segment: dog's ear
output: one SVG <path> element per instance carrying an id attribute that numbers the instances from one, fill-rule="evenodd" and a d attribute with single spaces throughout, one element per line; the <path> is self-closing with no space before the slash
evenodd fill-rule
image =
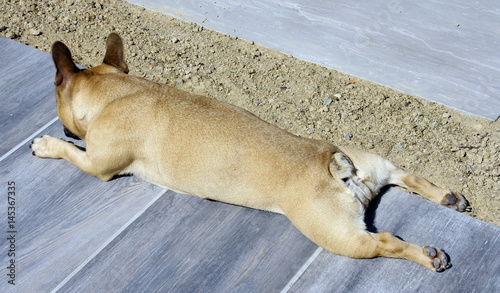
<path id="1" fill-rule="evenodd" d="M 115 33 L 111 33 L 108 37 L 106 43 L 106 53 L 104 58 L 103 63 L 114 66 L 119 69 L 125 73 L 129 73 L 128 67 L 124 59 L 124 46 L 122 40 L 119 35 Z"/>
<path id="2" fill-rule="evenodd" d="M 56 42 L 52 47 L 52 55 L 54 63 L 56 68 L 55 85 L 58 86 L 70 78 L 75 74 L 79 72 L 80 70 L 73 61 L 71 53 L 67 46 L 61 42 Z"/>

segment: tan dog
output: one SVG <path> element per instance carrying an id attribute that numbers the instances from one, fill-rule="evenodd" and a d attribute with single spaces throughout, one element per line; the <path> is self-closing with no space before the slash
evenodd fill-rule
<path id="1" fill-rule="evenodd" d="M 278 128 L 237 107 L 129 75 L 125 61 L 123 44 L 119 35 L 111 34 L 107 41 L 107 51 L 102 65 L 86 70 L 77 69 L 69 50 L 62 42 L 56 42 L 51 50 L 57 71 L 55 80 L 58 115 L 69 136 L 76 136 L 85 140 L 86 150 L 79 149 L 71 143 L 49 136 L 35 139 L 31 147 L 35 155 L 42 158 L 64 158 L 88 174 L 107 181 L 120 174 L 132 174 L 160 186 L 177 191 L 232 204 L 285 214 L 299 230 L 318 245 L 334 253 L 355 258 L 371 258 L 379 256 L 410 259 L 434 271 L 443 271 L 451 266 L 448 256 L 440 249 L 427 246 L 423 247 L 402 241 L 388 232 L 371 233 L 366 230 L 363 211 L 384 185 L 397 185 L 437 203 L 462 211 L 468 208 L 468 202 L 461 194 L 439 188 L 422 178 L 409 174 L 376 155 L 345 147 L 337 147 L 325 142 L 299 137 Z"/>

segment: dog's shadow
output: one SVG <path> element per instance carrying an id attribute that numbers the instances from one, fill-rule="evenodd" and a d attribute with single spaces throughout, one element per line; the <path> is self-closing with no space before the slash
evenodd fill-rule
<path id="1" fill-rule="evenodd" d="M 377 233 L 379 232 L 376 226 L 375 227 L 375 222 L 377 210 L 385 193 L 387 193 L 390 187 L 391 186 L 387 186 L 383 188 L 375 198 L 371 200 L 369 205 L 365 212 L 365 223 L 368 231 L 373 233 Z"/>

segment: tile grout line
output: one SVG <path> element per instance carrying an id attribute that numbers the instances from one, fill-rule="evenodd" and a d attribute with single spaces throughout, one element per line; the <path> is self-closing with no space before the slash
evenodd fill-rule
<path id="1" fill-rule="evenodd" d="M 298 280 L 304 273 L 307 269 L 314 261 L 323 250 L 323 248 L 319 247 L 315 250 L 315 251 L 307 260 L 302 266 L 288 282 L 280 292 L 281 293 L 287 293 Z"/>
<path id="2" fill-rule="evenodd" d="M 31 140 L 36 136 L 38 135 L 43 131 L 48 128 L 48 127 L 59 119 L 60 118 L 56 117 L 50 121 L 46 124 L 37 130 L 31 135 L 20 143 L 18 144 L 2 156 L 0 158 L 0 162 L 7 158 L 9 156 L 13 153 L 19 149 L 26 143 Z"/>
<path id="3" fill-rule="evenodd" d="M 162 189 L 155 197 L 155 198 L 144 207 L 135 215 L 128 221 L 110 237 L 92 254 L 85 259 L 83 263 L 82 263 L 74 270 L 53 289 L 49 292 L 53 293 L 57 292 L 67 283 L 80 271 L 93 259 L 101 252 L 117 237 L 128 227 L 136 220 L 152 205 L 163 195 L 169 191 L 166 189 Z"/>

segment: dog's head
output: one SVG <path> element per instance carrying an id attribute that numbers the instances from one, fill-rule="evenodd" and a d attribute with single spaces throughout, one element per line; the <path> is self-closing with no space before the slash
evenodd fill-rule
<path id="1" fill-rule="evenodd" d="M 79 69 L 74 62 L 70 51 L 64 43 L 60 42 L 53 43 L 52 51 L 52 55 L 56 70 L 55 80 L 56 90 L 57 113 L 65 128 L 65 134 L 74 138 L 84 138 L 86 133 L 88 124 L 97 113 L 108 103 L 112 100 L 112 81 L 106 82 L 107 79 L 102 77 L 109 77 L 123 75 L 128 73 L 128 67 L 124 60 L 124 52 L 123 43 L 120 37 L 116 33 L 111 33 L 107 39 L 105 57 L 101 65 L 90 69 Z"/>

